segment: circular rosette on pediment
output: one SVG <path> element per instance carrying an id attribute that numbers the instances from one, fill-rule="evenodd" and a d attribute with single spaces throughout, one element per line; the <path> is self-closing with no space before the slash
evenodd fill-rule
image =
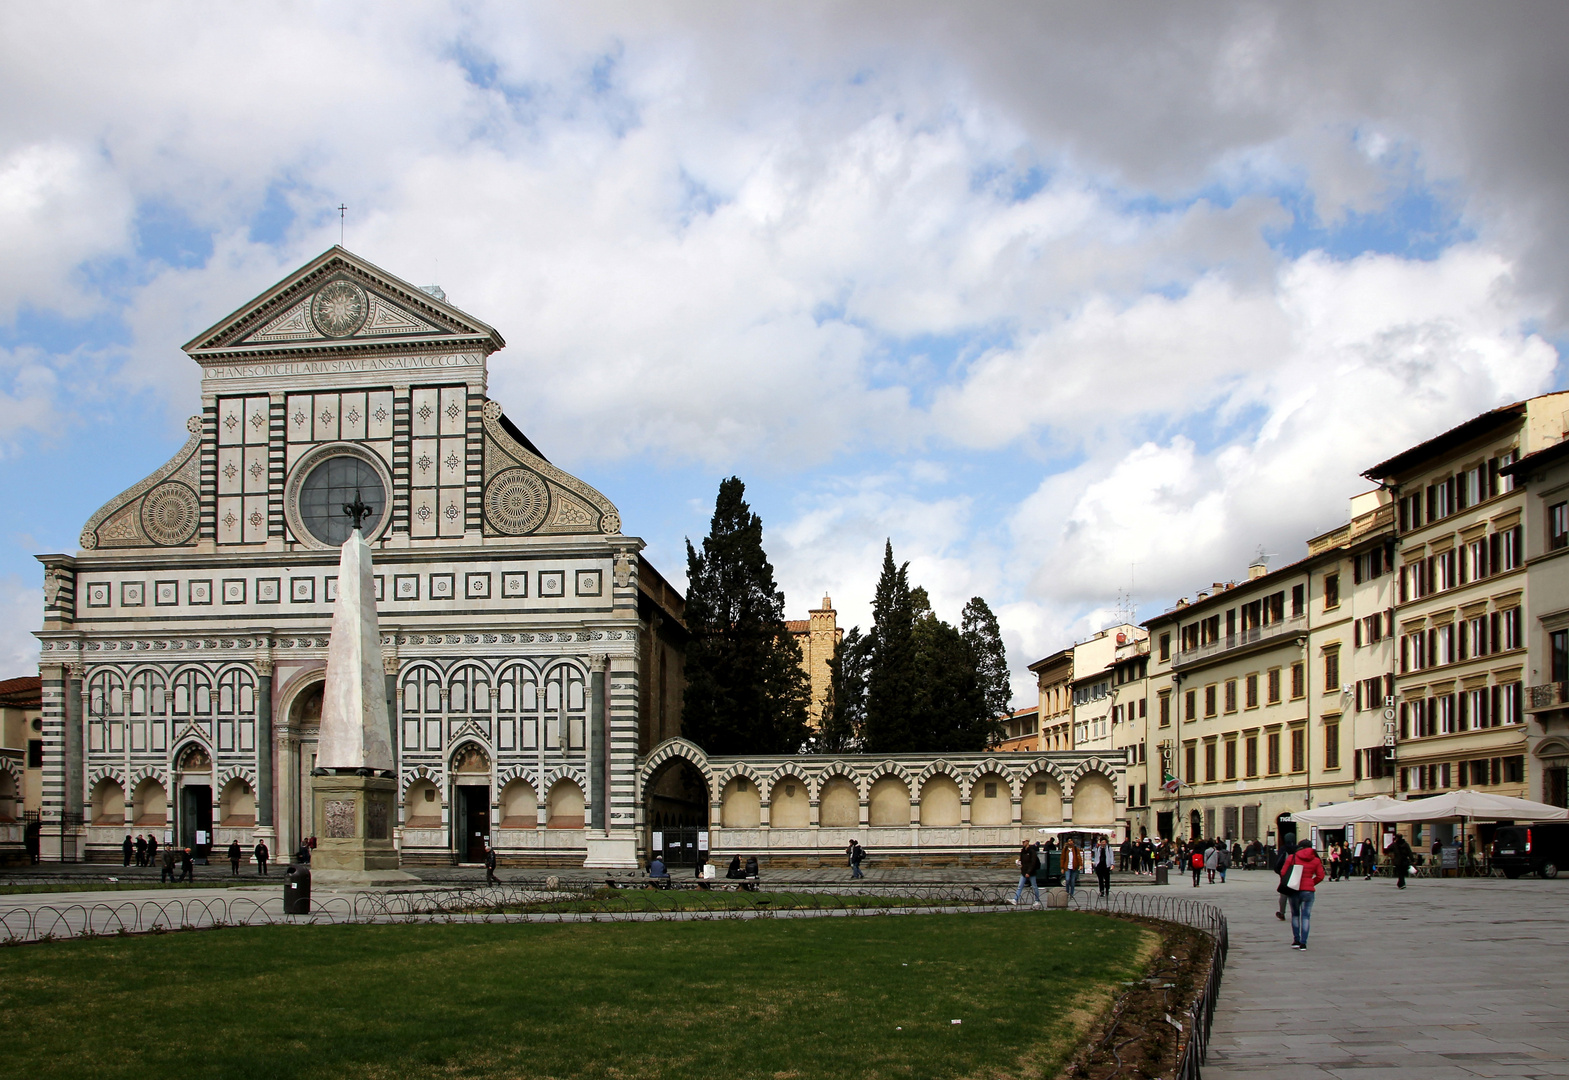
<path id="1" fill-rule="evenodd" d="M 487 486 L 485 493 L 485 512 L 488 521 L 498 532 L 509 535 L 524 535 L 535 531 L 544 521 L 550 502 L 550 494 L 545 482 L 536 474 L 519 466 L 503 470 L 494 476 Z"/>
<path id="2" fill-rule="evenodd" d="M 355 283 L 340 278 L 329 282 L 316 292 L 311 302 L 311 318 L 318 330 L 326 336 L 338 338 L 350 336 L 363 327 L 369 311 L 369 304 L 365 291 Z"/>
<path id="3" fill-rule="evenodd" d="M 194 491 L 183 483 L 170 481 L 157 485 L 144 498 L 141 510 L 141 522 L 144 533 L 155 543 L 164 546 L 175 546 L 188 543 L 195 534 L 198 523 L 198 500 Z"/>

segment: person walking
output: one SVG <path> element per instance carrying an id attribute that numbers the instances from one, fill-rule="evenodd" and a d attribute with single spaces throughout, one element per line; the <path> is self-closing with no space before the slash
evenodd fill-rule
<path id="1" fill-rule="evenodd" d="M 1037 878 L 1040 865 L 1038 846 L 1026 841 L 1022 846 L 1018 861 L 1020 877 L 1015 896 L 1010 903 L 1016 906 L 1022 897 L 1023 891 L 1027 883 L 1032 890 L 1034 901 L 1033 906 L 1038 909 L 1041 905 Z"/>
<path id="2" fill-rule="evenodd" d="M 146 865 L 146 839 L 144 835 L 138 834 L 135 840 L 135 862 L 136 866 L 141 867 Z"/>
<path id="3" fill-rule="evenodd" d="M 1196 841 L 1191 843 L 1188 857 L 1191 870 L 1193 887 L 1199 887 L 1201 874 L 1205 868 L 1205 854 Z"/>
<path id="4" fill-rule="evenodd" d="M 128 868 L 131 864 L 133 852 L 133 843 L 130 835 L 126 834 L 122 843 L 123 865 Z"/>
<path id="5" fill-rule="evenodd" d="M 253 853 L 258 869 L 258 875 L 265 876 L 268 874 L 267 863 L 270 856 L 270 853 L 264 841 L 258 841 L 254 849 Z"/>
<path id="6" fill-rule="evenodd" d="M 486 885 L 499 885 L 500 883 L 495 873 L 497 860 L 495 849 L 487 842 L 485 849 L 485 856 L 484 860 L 486 872 Z"/>
<path id="7" fill-rule="evenodd" d="M 1277 919 L 1285 922 L 1287 909 L 1289 902 L 1289 892 L 1286 886 L 1287 863 L 1290 853 L 1282 850 L 1276 852 L 1271 863 L 1271 869 L 1277 873 L 1277 894 L 1279 898 L 1276 914 Z"/>
<path id="8" fill-rule="evenodd" d="M 1110 878 L 1113 862 L 1113 856 L 1107 837 L 1103 835 L 1093 853 L 1091 863 L 1097 878 L 1098 890 L 1098 895 L 1103 898 L 1109 896 Z"/>
<path id="9" fill-rule="evenodd" d="M 242 850 L 237 840 L 232 840 L 227 850 L 227 855 L 231 865 L 231 876 L 238 877 L 240 864 L 242 857 Z"/>
<path id="10" fill-rule="evenodd" d="M 1226 874 L 1231 865 L 1232 859 L 1231 853 L 1224 844 L 1219 844 L 1216 859 L 1216 869 L 1219 875 L 1220 882 L 1224 884 L 1226 880 Z"/>
<path id="11" fill-rule="evenodd" d="M 851 880 L 860 879 L 864 877 L 861 869 L 861 865 L 865 857 L 865 849 L 859 844 L 858 840 L 851 839 L 848 851 L 849 864 L 852 870 Z"/>
<path id="12" fill-rule="evenodd" d="M 160 880 L 160 884 L 176 882 L 175 871 L 175 863 L 174 848 L 166 847 L 163 853 Z"/>
<path id="13" fill-rule="evenodd" d="M 1397 833 L 1389 851 L 1394 864 L 1397 888 L 1406 889 L 1406 879 L 1414 860 L 1414 856 L 1410 845 L 1405 838 Z"/>
<path id="14" fill-rule="evenodd" d="M 1071 839 L 1065 842 L 1062 852 L 1061 863 L 1064 885 L 1067 896 L 1071 899 L 1075 894 L 1078 878 L 1084 864 L 1084 857 L 1076 842 Z"/>
<path id="15" fill-rule="evenodd" d="M 149 867 L 156 865 L 159 849 L 159 844 L 155 835 L 148 834 L 148 849 L 147 864 Z"/>
<path id="16" fill-rule="evenodd" d="M 1282 876 L 1287 889 L 1290 907 L 1294 949 L 1306 951 L 1316 884 L 1325 880 L 1325 870 L 1310 840 L 1301 840 L 1296 852 L 1287 858 Z"/>
<path id="17" fill-rule="evenodd" d="M 178 880 L 194 882 L 194 861 L 191 848 L 183 848 L 180 857 L 180 876 Z"/>
<path id="18" fill-rule="evenodd" d="M 1215 884 L 1215 875 L 1218 867 L 1219 855 L 1218 851 L 1219 845 L 1213 843 L 1204 851 L 1204 866 L 1206 873 L 1207 884 Z"/>

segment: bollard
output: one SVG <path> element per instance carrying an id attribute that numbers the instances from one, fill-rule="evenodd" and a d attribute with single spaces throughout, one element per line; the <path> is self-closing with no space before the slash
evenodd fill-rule
<path id="1" fill-rule="evenodd" d="M 307 866 L 290 864 L 287 869 L 286 874 L 284 902 L 284 913 L 291 915 L 306 915 L 310 914 L 311 872 Z"/>

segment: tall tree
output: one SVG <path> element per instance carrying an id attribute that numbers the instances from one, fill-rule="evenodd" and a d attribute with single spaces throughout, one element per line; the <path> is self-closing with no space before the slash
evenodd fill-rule
<path id="1" fill-rule="evenodd" d="M 972 598 L 964 607 L 961 617 L 961 632 L 976 658 L 977 672 L 989 718 L 999 723 L 1011 712 L 1011 683 L 1006 652 L 997 619 L 983 598 L 977 596 Z"/>
<path id="2" fill-rule="evenodd" d="M 864 729 L 866 694 L 866 668 L 870 653 L 870 639 L 862 636 L 860 628 L 856 626 L 851 628 L 835 646 L 830 662 L 830 685 L 823 704 L 822 723 L 816 739 L 816 750 L 823 753 L 840 753 L 856 750 L 862 743 Z"/>
<path id="3" fill-rule="evenodd" d="M 916 675 L 914 659 L 913 612 L 908 576 L 908 563 L 895 567 L 890 539 L 885 545 L 885 557 L 874 600 L 870 656 L 866 672 L 866 705 L 862 749 L 873 753 L 906 752 L 912 747 Z"/>
<path id="4" fill-rule="evenodd" d="M 985 749 L 990 736 L 984 694 L 979 680 L 975 655 L 961 632 L 928 610 L 916 620 L 913 628 L 915 681 L 910 751 L 926 753 L 973 752 Z"/>
<path id="5" fill-rule="evenodd" d="M 762 544 L 762 524 L 744 500 L 744 484 L 734 476 L 721 483 L 708 537 L 703 540 L 701 555 L 688 540 L 688 591 L 685 614 L 689 639 L 685 657 L 684 734 L 713 755 L 795 753 L 806 740 L 809 683 L 801 665 L 801 649 L 784 624 L 784 602 Z"/>

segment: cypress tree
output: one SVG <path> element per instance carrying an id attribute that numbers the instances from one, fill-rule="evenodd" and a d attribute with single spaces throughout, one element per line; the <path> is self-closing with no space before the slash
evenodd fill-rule
<path id="1" fill-rule="evenodd" d="M 913 632 L 916 679 L 911 751 L 927 753 L 974 752 L 986 748 L 989 728 L 984 694 L 978 674 L 975 655 L 961 632 L 928 610 L 915 623 Z"/>
<path id="2" fill-rule="evenodd" d="M 1006 653 L 997 619 L 983 598 L 976 596 L 967 603 L 961 615 L 961 631 L 976 658 L 977 672 L 983 694 L 988 718 L 998 723 L 997 735 L 1001 734 L 1000 722 L 1011 712 L 1011 683 Z"/>
<path id="3" fill-rule="evenodd" d="M 907 752 L 912 749 L 916 680 L 912 599 L 908 582 L 908 563 L 895 567 L 890 540 L 885 543 L 885 557 L 874 600 L 871 652 L 866 675 L 866 704 L 862 750 L 872 753 Z"/>
<path id="4" fill-rule="evenodd" d="M 709 535 L 703 541 L 701 555 L 688 540 L 688 591 L 685 614 L 689 636 L 684 665 L 686 684 L 683 707 L 683 734 L 713 755 L 795 753 L 806 739 L 809 684 L 801 665 L 801 651 L 784 623 L 784 598 L 762 545 L 762 524 L 744 500 L 744 484 L 734 476 L 721 483 Z"/>
<path id="5" fill-rule="evenodd" d="M 851 628 L 835 646 L 830 662 L 830 684 L 824 703 L 821 728 L 816 739 L 816 751 L 824 753 L 839 753 L 853 751 L 861 745 L 864 728 L 866 690 L 866 668 L 869 657 L 870 639 L 862 636 L 859 626 Z"/>

